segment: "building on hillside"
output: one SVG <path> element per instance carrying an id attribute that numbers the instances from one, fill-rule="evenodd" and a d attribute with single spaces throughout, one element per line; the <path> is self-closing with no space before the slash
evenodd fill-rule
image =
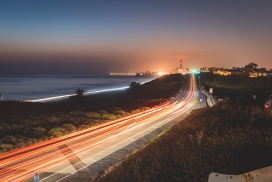
<path id="1" fill-rule="evenodd" d="M 224 75 L 224 76 L 231 75 L 232 74 L 230 70 L 226 69 L 218 69 L 220 70 L 215 70 L 214 69 L 213 74 Z"/>
<path id="2" fill-rule="evenodd" d="M 228 76 L 226 75 L 231 75 L 231 72 L 229 70 L 225 69 L 224 70 L 220 70 L 219 74 L 221 75 Z"/>
<path id="3" fill-rule="evenodd" d="M 213 74 L 224 75 L 235 75 L 248 76 L 253 78 L 256 77 L 272 77 L 272 69 L 268 71 L 267 72 L 266 68 L 257 68 L 257 64 L 251 63 L 250 63 L 251 65 L 254 64 L 254 66 L 250 66 L 246 65 L 245 67 L 232 67 L 232 69 L 225 69 L 227 68 L 212 67 L 207 69 L 213 73 Z"/>
<path id="4" fill-rule="evenodd" d="M 219 67 L 212 67 L 208 68 L 209 71 L 213 73 L 219 70 Z"/>
<path id="5" fill-rule="evenodd" d="M 254 71 L 249 74 L 249 77 L 272 77 L 272 72 L 268 71 L 266 71 L 256 70 L 258 71 Z"/>

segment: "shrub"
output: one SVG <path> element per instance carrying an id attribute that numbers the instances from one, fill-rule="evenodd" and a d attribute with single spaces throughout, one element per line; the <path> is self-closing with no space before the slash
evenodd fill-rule
<path id="1" fill-rule="evenodd" d="M 100 114 L 95 112 L 90 112 L 85 115 L 89 118 L 100 118 Z"/>
<path id="2" fill-rule="evenodd" d="M 7 137 L 6 135 L 2 141 L 6 143 L 16 144 L 17 142 L 17 138 L 15 136 L 9 135 Z"/>
<path id="3" fill-rule="evenodd" d="M 137 109 L 141 109 L 139 110 L 144 111 L 150 109 L 149 107 L 140 107 Z"/>
<path id="4" fill-rule="evenodd" d="M 125 116 L 118 114 L 117 114 L 115 115 L 117 119 L 119 119 Z"/>
<path id="5" fill-rule="evenodd" d="M 76 89 L 75 92 L 76 96 L 80 97 L 83 96 L 84 92 L 84 90 L 82 89 Z"/>
<path id="6" fill-rule="evenodd" d="M 62 124 L 62 128 L 63 128 L 69 133 L 73 132 L 77 129 L 76 128 L 73 124 L 68 123 L 63 125 Z"/>
<path id="7" fill-rule="evenodd" d="M 110 120 L 115 120 L 116 118 L 117 117 L 113 114 L 103 114 L 103 116 L 101 116 L 105 119 Z"/>
<path id="8" fill-rule="evenodd" d="M 53 128 L 48 131 L 48 135 L 51 136 L 55 137 L 64 136 L 62 135 L 66 134 L 66 130 L 64 128 L 58 127 L 54 127 L 56 128 Z"/>
<path id="9" fill-rule="evenodd" d="M 0 153 L 5 153 L 3 152 L 9 151 L 14 149 L 14 146 L 11 144 L 7 143 L 4 143 L 0 144 Z"/>
<path id="10" fill-rule="evenodd" d="M 136 110 L 133 110 L 132 109 L 131 114 L 135 114 L 141 112 L 141 110 L 139 109 L 134 109 Z"/>
<path id="11" fill-rule="evenodd" d="M 124 111 L 120 109 L 121 110 L 117 110 L 113 113 L 121 115 L 125 115 L 128 114 Z"/>
<path id="12" fill-rule="evenodd" d="M 140 83 L 133 82 L 129 85 L 131 89 L 139 88 L 140 87 Z"/>
<path id="13" fill-rule="evenodd" d="M 89 125 L 80 125 L 79 127 L 78 125 L 78 130 L 81 130 L 89 128 Z"/>
<path id="14" fill-rule="evenodd" d="M 19 141 L 16 145 L 16 148 L 21 148 L 26 146 L 26 143 L 22 141 L 20 143 Z"/>

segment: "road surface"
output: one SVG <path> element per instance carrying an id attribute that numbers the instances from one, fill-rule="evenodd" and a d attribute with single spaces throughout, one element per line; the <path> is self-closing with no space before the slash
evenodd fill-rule
<path id="1" fill-rule="evenodd" d="M 104 170 L 147 142 L 173 123 L 178 121 L 183 116 L 193 109 L 205 106 L 205 99 L 200 92 L 194 75 L 187 75 L 186 83 L 183 89 L 177 94 L 175 98 L 155 107 L 143 112 L 139 113 L 120 119 L 109 122 L 87 129 L 61 137 L 9 152 L 0 156 L 0 181 L 34 181 L 34 173 L 36 173 L 36 180 L 38 177 L 40 181 L 88 181 L 95 178 Z M 199 99 L 203 99 L 201 103 Z"/>

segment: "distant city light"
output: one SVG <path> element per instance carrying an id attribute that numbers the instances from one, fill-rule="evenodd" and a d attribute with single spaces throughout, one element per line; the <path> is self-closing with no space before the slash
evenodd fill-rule
<path id="1" fill-rule="evenodd" d="M 162 76 L 163 75 L 168 75 L 170 73 L 168 72 L 158 72 L 158 75 Z"/>
<path id="2" fill-rule="evenodd" d="M 194 69 L 190 71 L 193 73 L 196 74 L 200 73 L 199 72 L 199 70 L 195 69 Z"/>

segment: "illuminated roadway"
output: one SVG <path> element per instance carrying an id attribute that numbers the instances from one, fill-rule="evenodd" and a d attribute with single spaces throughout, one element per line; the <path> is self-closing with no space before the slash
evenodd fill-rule
<path id="1" fill-rule="evenodd" d="M 165 125 L 178 118 L 184 113 L 196 108 L 194 101 L 202 96 L 198 94 L 199 86 L 197 86 L 194 75 L 188 75 L 183 89 L 177 94 L 175 98 L 143 112 L 132 115 L 127 117 L 112 121 L 87 129 L 61 137 L 36 144 L 0 155 L 0 181 L 33 181 L 34 172 L 39 173 L 40 181 L 71 181 L 81 174 L 87 175 L 87 179 L 92 179 L 107 166 L 116 162 L 135 149 L 143 137 L 146 137 L 152 133 L 157 131 Z M 122 149 L 126 151 L 124 155 L 108 158 Z M 116 161 L 108 164 L 100 164 L 104 159 Z M 96 163 L 96 168 L 92 168 Z"/>

